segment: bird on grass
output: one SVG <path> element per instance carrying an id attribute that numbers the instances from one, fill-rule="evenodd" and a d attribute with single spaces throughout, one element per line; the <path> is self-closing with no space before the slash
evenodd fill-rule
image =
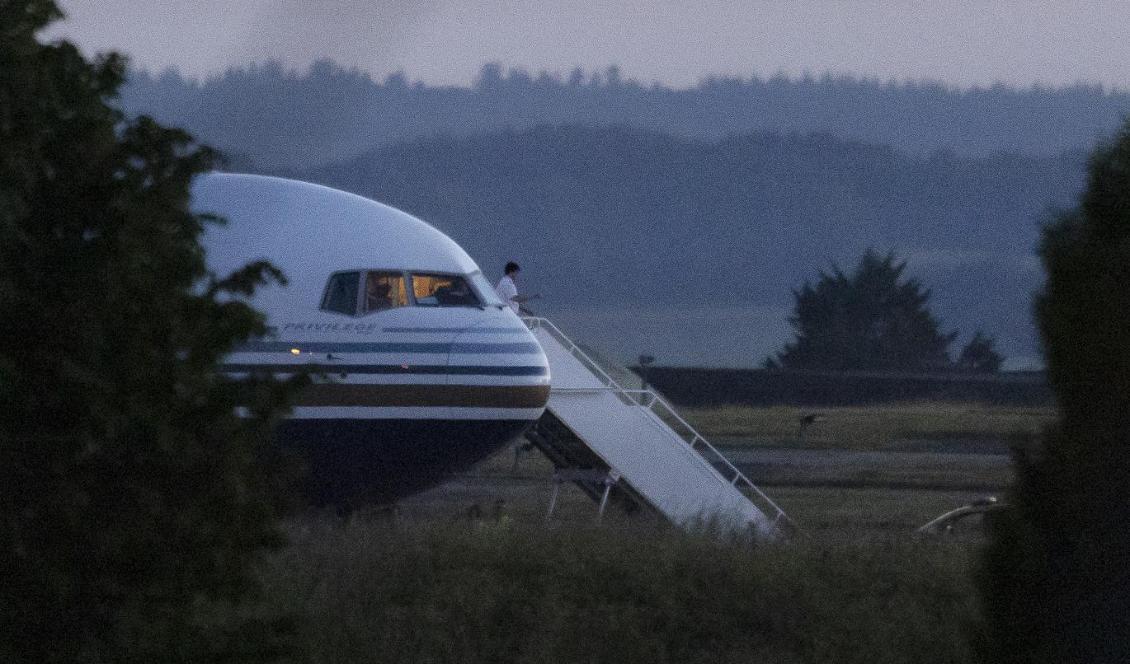
<path id="1" fill-rule="evenodd" d="M 804 434 L 808 427 L 814 423 L 823 420 L 824 416 L 818 413 L 809 413 L 798 416 L 798 425 L 797 438 L 798 442 L 802 442 Z"/>

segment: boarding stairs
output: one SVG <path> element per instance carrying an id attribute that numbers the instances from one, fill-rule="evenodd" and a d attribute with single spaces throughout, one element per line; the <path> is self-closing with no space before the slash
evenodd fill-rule
<path id="1" fill-rule="evenodd" d="M 679 415 L 664 399 L 651 389 L 626 389 L 547 319 L 532 317 L 524 319 L 547 355 L 551 374 L 551 391 L 546 413 L 526 437 L 552 461 L 559 472 L 593 471 L 611 478 L 617 489 L 612 495 L 626 507 L 641 505 L 654 510 L 674 524 L 686 528 L 713 528 L 731 532 L 750 532 L 762 539 L 776 538 L 793 526 L 782 510 Z M 610 479 L 599 482 L 590 477 L 574 481 L 589 495 L 605 504 Z"/>
<path id="2" fill-rule="evenodd" d="M 650 506 L 644 498 L 636 493 L 628 482 L 620 482 L 619 474 L 611 467 L 549 409 L 526 433 L 526 438 L 552 462 L 555 468 L 554 481 L 559 485 L 562 478 L 567 478 L 603 508 L 609 501 L 625 512 L 631 513 Z M 550 515 L 556 502 L 556 488 L 551 502 Z M 614 487 L 615 491 L 609 491 L 609 487 Z"/>

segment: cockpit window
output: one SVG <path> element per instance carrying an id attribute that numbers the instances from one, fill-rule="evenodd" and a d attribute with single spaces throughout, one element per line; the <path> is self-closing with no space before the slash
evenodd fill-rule
<path id="1" fill-rule="evenodd" d="M 350 315 L 355 315 L 357 310 L 359 289 L 360 272 L 343 272 L 332 275 L 326 289 L 320 309 Z"/>
<path id="2" fill-rule="evenodd" d="M 412 274 L 412 286 L 413 294 L 416 304 L 420 306 L 480 306 L 481 302 L 464 278 L 460 276 L 433 274 Z"/>
<path id="3" fill-rule="evenodd" d="M 408 274 L 390 270 L 361 270 L 334 273 L 329 277 L 320 309 L 356 317 L 391 309 L 413 305 L 434 307 L 482 306 L 484 301 L 495 305 L 497 298 L 479 271 L 467 276 L 431 273 Z"/>
<path id="4" fill-rule="evenodd" d="M 365 295 L 362 313 L 367 313 L 399 307 L 407 306 L 409 302 L 404 277 L 401 273 L 393 272 L 371 271 L 366 273 L 365 284 Z"/>
<path id="5" fill-rule="evenodd" d="M 488 305 L 503 305 L 502 301 L 498 296 L 495 290 L 487 279 L 483 275 L 480 271 L 476 271 L 467 276 L 469 281 L 481 300 Z"/>

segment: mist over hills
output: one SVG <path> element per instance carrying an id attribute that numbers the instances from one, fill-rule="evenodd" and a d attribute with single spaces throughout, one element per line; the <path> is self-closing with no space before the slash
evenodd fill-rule
<path id="1" fill-rule="evenodd" d="M 1043 278 L 1034 251 L 1039 223 L 1051 207 L 1070 205 L 1083 180 L 1083 154 L 1048 157 L 1005 155 L 976 158 L 943 153 L 912 157 L 891 148 L 837 138 L 824 132 L 808 135 L 765 132 L 713 140 L 682 138 L 632 127 L 546 126 L 467 136 L 432 136 L 380 147 L 342 163 L 287 173 L 350 191 L 402 208 L 432 222 L 460 242 L 494 280 L 503 262 L 513 258 L 525 266 L 526 291 L 544 294 L 536 309 L 558 319 L 583 338 L 595 339 L 625 359 L 647 349 L 668 364 L 753 366 L 785 340 L 792 290 L 835 262 L 848 267 L 869 247 L 896 251 L 933 292 L 933 307 L 947 329 L 959 329 L 964 340 L 977 328 L 999 337 L 1000 350 L 1014 359 L 1035 356 L 1035 336 L 1030 317 L 1030 295 Z"/>
<path id="2" fill-rule="evenodd" d="M 947 149 L 959 156 L 982 157 L 1003 151 L 1047 157 L 1064 151 L 1089 149 L 1097 139 L 1113 133 L 1130 107 L 1130 93 L 1106 91 L 1097 86 L 1015 89 L 999 86 L 958 90 L 935 83 L 890 83 L 847 77 L 712 78 L 685 90 L 624 80 L 614 66 L 600 73 L 575 70 L 566 76 L 484 66 L 474 87 L 439 87 L 410 82 L 402 73 L 377 82 L 364 73 L 321 60 L 304 73 L 288 71 L 276 62 L 236 69 L 202 82 L 186 79 L 169 70 L 157 76 L 135 71 L 122 94 L 122 107 L 131 114 L 147 113 L 166 123 L 184 127 L 205 142 L 270 168 L 299 168 L 343 160 L 376 146 L 438 134 L 463 136 L 509 128 L 520 130 L 544 124 L 630 125 L 687 138 L 711 139 L 763 130 L 806 133 L 827 131 L 841 138 L 881 144 L 916 156 Z"/>

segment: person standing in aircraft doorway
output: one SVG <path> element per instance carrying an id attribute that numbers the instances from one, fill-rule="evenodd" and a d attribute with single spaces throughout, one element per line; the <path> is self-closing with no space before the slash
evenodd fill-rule
<path id="1" fill-rule="evenodd" d="M 535 294 L 531 296 L 524 296 L 519 294 L 515 279 L 520 271 L 520 266 L 512 261 L 505 264 L 504 275 L 499 281 L 496 287 L 496 292 L 501 299 L 510 306 L 515 313 L 520 315 L 524 312 L 530 314 L 521 305 L 531 300 L 538 298 L 540 294 Z"/>

